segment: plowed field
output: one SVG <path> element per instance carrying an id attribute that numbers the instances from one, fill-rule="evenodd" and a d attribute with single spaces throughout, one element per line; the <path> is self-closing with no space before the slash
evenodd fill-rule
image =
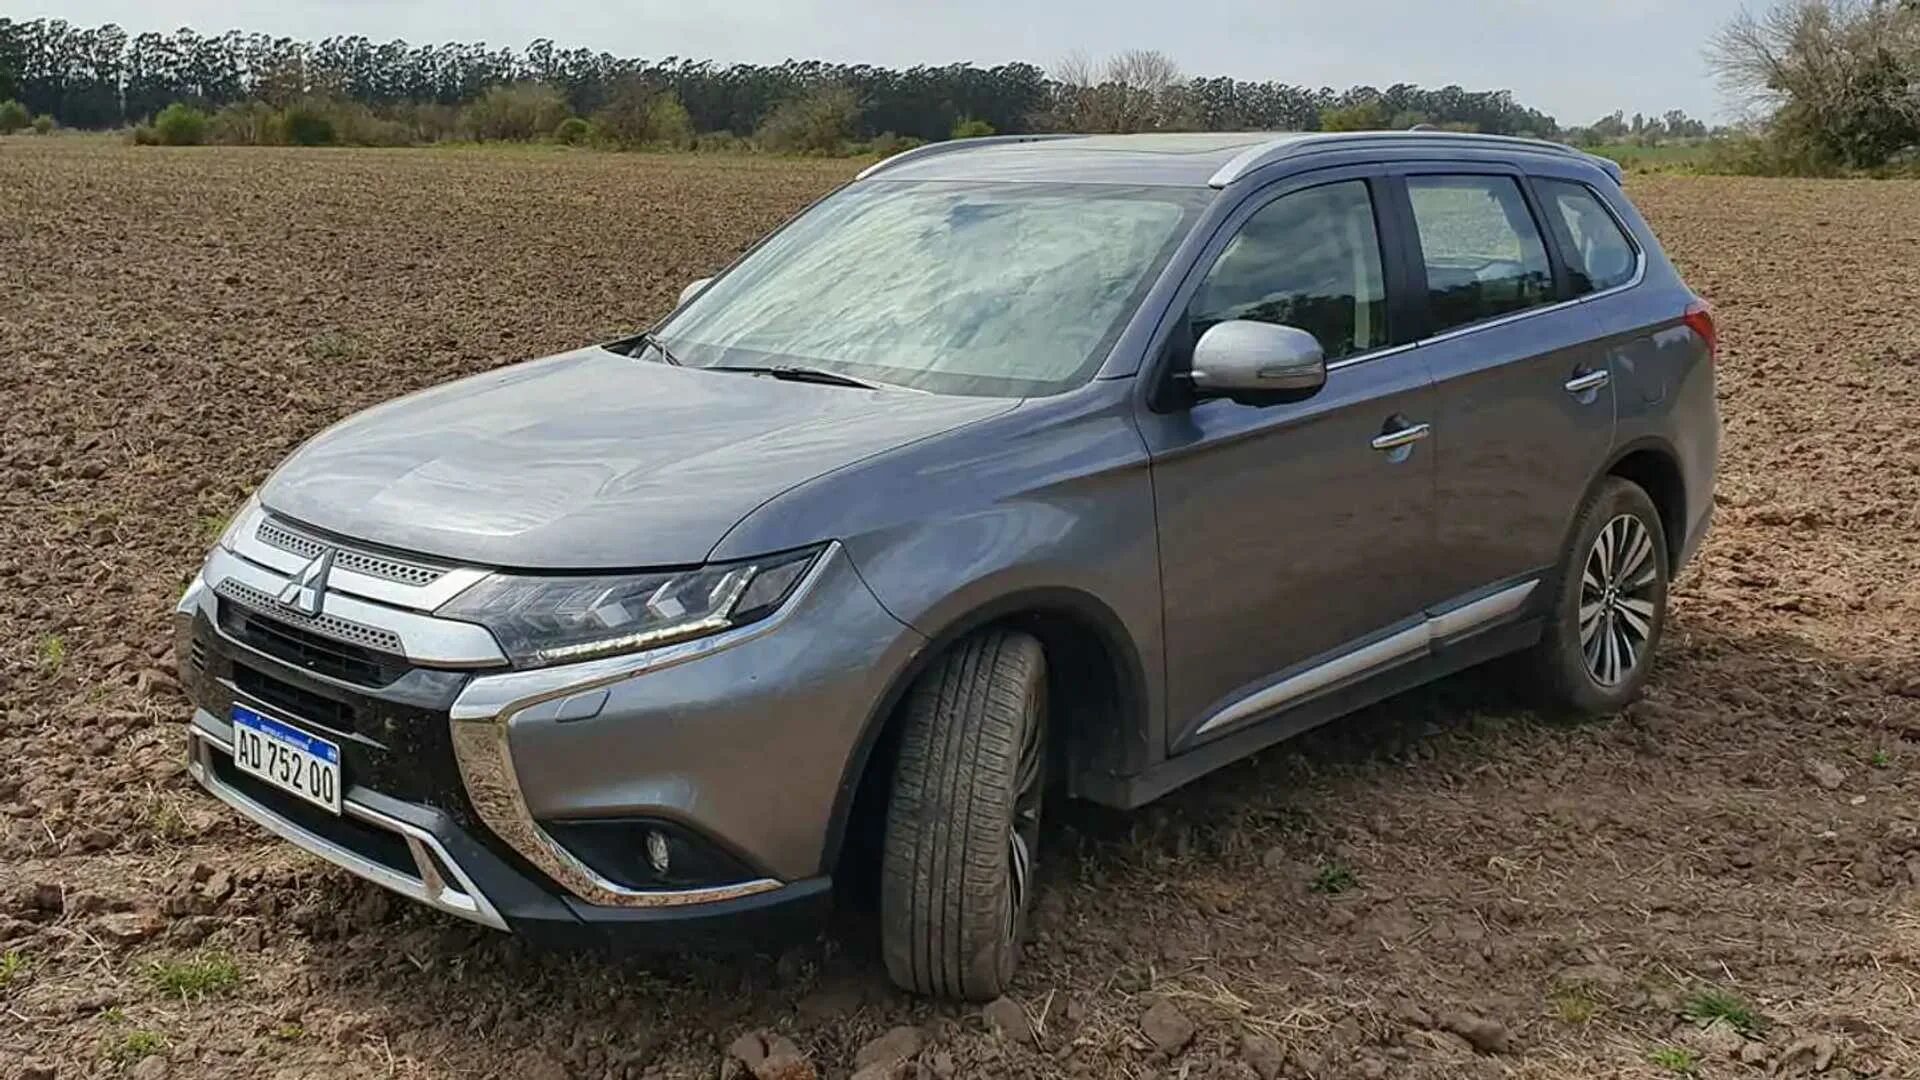
<path id="1" fill-rule="evenodd" d="M 1679 583 L 1662 661 L 1646 699 L 1620 718 L 1576 727 L 1530 715 L 1484 672 L 1410 695 L 1222 773 L 1132 816 L 1073 810 L 1051 823 L 1036 933 L 1014 996 L 1029 1029 L 1005 1033 L 971 1010 L 892 992 L 862 919 L 778 957 L 636 961 L 546 954 L 398 901 L 280 843 L 197 792 L 181 768 L 185 703 L 169 673 L 168 610 L 226 517 L 278 459 L 327 423 L 401 392 L 643 326 L 677 291 L 852 171 L 848 163 L 545 152 L 148 149 L 58 136 L 0 143 L 0 1076 L 717 1076 L 740 1073 L 727 1047 L 748 1031 L 788 1038 L 823 1076 L 848 1076 L 867 1041 L 900 1024 L 922 1036 L 901 1076 L 1273 1077 L 1705 1075 L 1920 1075 L 1920 215 L 1920 184 L 1632 177 L 1629 188 L 1722 325 L 1723 468 L 1713 538 Z"/>

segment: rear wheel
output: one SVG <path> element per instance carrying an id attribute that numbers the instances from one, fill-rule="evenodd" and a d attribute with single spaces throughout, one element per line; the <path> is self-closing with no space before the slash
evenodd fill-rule
<path id="1" fill-rule="evenodd" d="M 1662 524 L 1650 497 L 1638 486 L 1620 477 L 1607 477 L 1584 502 L 1562 561 L 1550 622 L 1530 659 L 1548 703 L 1588 716 L 1615 712 L 1636 698 L 1644 686 L 1664 626 L 1668 588 L 1668 553 Z"/>
<path id="2" fill-rule="evenodd" d="M 905 699 L 882 857 L 881 910 L 883 952 L 890 975 L 902 987 L 922 994 L 988 1001 L 1006 990 L 1016 965 L 1032 890 L 1047 759 L 1046 663 L 1039 641 L 1024 633 L 990 630 L 961 641 L 920 678 Z"/>

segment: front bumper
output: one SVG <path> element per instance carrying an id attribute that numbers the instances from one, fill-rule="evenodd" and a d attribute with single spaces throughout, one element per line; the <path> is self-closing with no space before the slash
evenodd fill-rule
<path id="1" fill-rule="evenodd" d="M 217 552 L 175 613 L 182 680 L 197 706 L 189 732 L 189 772 L 212 794 L 283 838 L 410 899 L 473 922 L 558 943 L 594 942 L 680 947 L 755 943 L 819 923 L 831 896 L 825 853 L 849 783 L 845 775 L 885 670 L 910 658 L 920 639 L 884 613 L 843 559 L 822 562 L 818 587 L 796 595 L 789 615 L 811 625 L 781 634 L 765 624 L 634 657 L 525 672 L 416 655 L 441 643 L 438 621 L 349 595 L 337 610 L 355 627 L 396 628 L 406 654 L 374 679 L 235 626 L 236 600 L 268 595 L 292 575 L 273 552 L 249 551 L 244 535 L 237 552 Z M 690 888 L 630 888 L 606 879 L 552 838 L 564 823 L 654 819 L 687 829 L 737 857 L 740 876 Z M 311 808 L 232 767 L 227 716 L 235 701 L 317 730 L 343 747 L 343 815 Z M 584 694 L 596 708 L 585 716 L 577 706 Z M 448 638 L 470 655 L 474 642 Z"/>
<path id="2" fill-rule="evenodd" d="M 727 950 L 795 939 L 822 922 L 831 903 L 831 883 L 825 876 L 804 880 L 744 898 L 683 906 L 634 909 L 597 907 L 563 895 L 514 866 L 434 807 L 396 800 L 362 788 L 349 789 L 340 819 L 283 796 L 234 771 L 230 763 L 230 731 L 224 721 L 196 708 L 188 739 L 188 772 L 208 792 L 275 835 L 354 874 L 416 902 L 493 929 L 513 932 L 546 947 L 603 947 L 655 950 Z"/>

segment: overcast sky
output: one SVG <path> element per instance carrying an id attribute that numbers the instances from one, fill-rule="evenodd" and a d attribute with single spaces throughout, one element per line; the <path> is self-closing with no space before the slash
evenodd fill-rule
<path id="1" fill-rule="evenodd" d="M 1739 0 L 1088 0 L 968 0 L 964 3 L 893 0 L 194 0 L 8 0 L 9 15 L 17 19 L 55 16 L 83 26 L 114 21 L 131 32 L 189 27 L 208 34 L 234 28 L 312 39 L 343 33 L 420 42 L 477 41 L 519 48 L 538 37 L 626 56 L 711 58 L 722 61 L 776 62 L 792 56 L 901 67 L 918 63 L 1029 61 L 1047 67 L 1074 48 L 1096 56 L 1127 48 L 1155 48 L 1170 54 L 1187 72 L 1318 86 L 1418 84 L 1512 89 L 1521 102 L 1554 115 L 1563 125 L 1584 124 L 1617 108 L 1654 114 L 1676 107 L 1710 121 L 1726 114 L 1700 57 L 1701 42 L 1739 8 Z"/>

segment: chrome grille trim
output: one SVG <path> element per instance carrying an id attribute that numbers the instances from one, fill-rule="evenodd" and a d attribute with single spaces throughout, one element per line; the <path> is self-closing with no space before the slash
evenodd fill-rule
<path id="1" fill-rule="evenodd" d="M 358 623 L 325 613 L 315 616 L 308 616 L 279 606 L 270 595 L 230 577 L 219 580 L 212 588 L 215 593 L 225 599 L 239 604 L 275 621 L 342 642 L 390 654 L 397 659 L 405 659 L 405 647 L 399 635 L 391 631 Z"/>
<path id="2" fill-rule="evenodd" d="M 437 591 L 456 592 L 485 576 L 486 572 L 462 567 L 450 572 L 428 590 L 416 590 L 344 571 L 334 572 L 320 615 L 354 626 L 370 628 L 394 635 L 401 644 L 397 654 L 416 665 L 449 668 L 507 667 L 507 660 L 489 630 L 477 624 L 436 618 L 421 610 Z M 200 577 L 214 586 L 206 591 L 217 594 L 219 583 L 228 582 L 251 590 L 248 596 L 270 598 L 261 610 L 270 617 L 304 629 L 309 626 L 273 602 L 306 560 L 256 541 L 250 527 L 243 536 L 247 551 L 236 553 L 217 546 L 209 555 Z M 414 596 L 422 608 L 378 602 L 368 596 L 377 587 Z M 265 559 L 280 559 L 288 568 L 278 569 Z M 205 609 L 210 617 L 215 613 L 208 599 Z M 358 638 L 344 638 L 351 643 L 359 644 Z"/>
<path id="3" fill-rule="evenodd" d="M 491 572 L 483 568 L 448 564 L 417 556 L 379 554 L 360 546 L 318 536 L 271 514 L 254 502 L 236 524 L 230 548 L 217 548 L 215 552 L 227 551 L 281 578 L 293 578 L 325 550 L 334 552 L 328 593 L 341 594 L 388 607 L 430 614 Z"/>
<path id="4" fill-rule="evenodd" d="M 417 588 L 425 588 L 444 576 L 450 568 L 378 555 L 330 541 L 322 541 L 269 516 L 262 516 L 254 535 L 261 542 L 309 560 L 329 549 L 335 550 L 335 567 Z"/>
<path id="5" fill-rule="evenodd" d="M 189 730 L 188 774 L 203 788 L 251 820 L 284 839 L 360 877 L 438 910 L 497 930 L 510 931 L 508 924 L 463 866 L 432 833 L 348 798 L 342 799 L 343 816 L 398 835 L 406 844 L 416 872 L 410 875 L 301 827 L 222 780 L 213 769 L 212 755 L 231 756 L 231 741 L 210 730 L 218 722 L 206 711 L 198 709 Z M 444 865 L 455 879 L 448 882 L 439 867 Z"/>

